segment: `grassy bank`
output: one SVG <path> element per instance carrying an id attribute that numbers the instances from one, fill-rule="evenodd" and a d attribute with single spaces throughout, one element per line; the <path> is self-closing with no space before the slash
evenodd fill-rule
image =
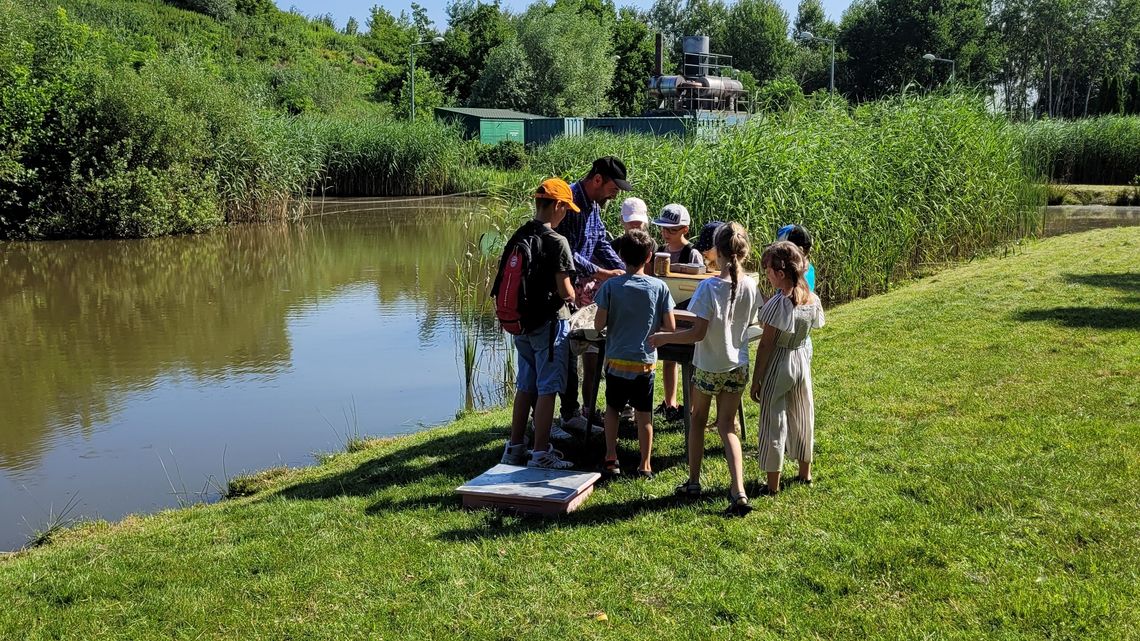
<path id="1" fill-rule="evenodd" d="M 1134 489 L 1140 480 L 1140 368 L 1140 228 L 1099 231 L 1036 242 L 1012 257 L 979 260 L 887 293 L 832 309 L 816 341 L 816 396 L 819 403 L 817 485 L 790 489 L 741 521 L 720 517 L 727 474 L 712 436 L 706 468 L 707 499 L 688 503 L 670 497 L 683 474 L 678 430 L 661 430 L 657 448 L 659 478 L 647 483 L 624 479 L 599 489 L 580 511 L 564 519 L 525 519 L 462 511 L 452 489 L 497 460 L 508 416 L 502 411 L 468 417 L 450 426 L 391 441 L 275 477 L 257 495 L 221 504 L 81 527 L 47 546 L 0 561 L 0 638 L 451 638 L 484 639 L 538 635 L 571 638 L 1129 638 L 1140 623 L 1140 505 Z M 755 480 L 760 472 L 750 458 L 745 472 Z M 623 456 L 637 456 L 627 440 Z"/>
<path id="2" fill-rule="evenodd" d="M 1085 185 L 1051 184 L 1047 186 L 1047 201 L 1049 205 L 1086 205 L 1131 206 L 1140 205 L 1140 186 L 1122 185 Z"/>

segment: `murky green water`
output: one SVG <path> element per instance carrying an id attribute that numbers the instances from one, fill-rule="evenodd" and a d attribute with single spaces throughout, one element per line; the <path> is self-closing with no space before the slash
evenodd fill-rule
<path id="1" fill-rule="evenodd" d="M 325 201 L 322 215 L 309 217 L 301 225 L 235 226 L 204 235 L 128 241 L 75 241 L 0 244 L 0 550 L 20 547 L 30 532 L 74 497 L 76 506 L 69 516 L 114 518 L 215 495 L 208 480 L 275 465 L 312 463 L 312 453 L 342 449 L 347 436 L 400 434 L 451 419 L 465 399 L 457 357 L 455 265 L 481 231 L 478 201 L 432 201 L 378 206 L 375 202 Z M 482 329 L 491 340 L 498 332 L 491 322 Z"/>

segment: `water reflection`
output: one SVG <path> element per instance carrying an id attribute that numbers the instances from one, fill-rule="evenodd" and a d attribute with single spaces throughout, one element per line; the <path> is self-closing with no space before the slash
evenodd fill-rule
<path id="1" fill-rule="evenodd" d="M 462 403 L 462 385 L 456 362 L 454 273 L 457 262 L 481 231 L 478 201 L 434 201 L 416 206 L 378 206 L 373 202 L 329 201 L 315 205 L 313 215 L 299 225 L 233 227 L 198 236 L 126 241 L 74 241 L 0 244 L 0 497 L 0 550 L 23 541 L 15 530 L 31 505 L 62 504 L 62 492 L 84 487 L 86 513 L 110 516 L 172 502 L 154 452 L 174 454 L 188 486 L 200 485 L 207 472 L 219 475 L 220 453 L 228 447 L 230 471 L 274 464 L 274 457 L 302 463 L 310 452 L 335 446 L 336 433 L 353 429 L 365 434 L 403 431 L 449 418 Z M 344 407 L 354 406 L 360 424 L 349 426 Z M 479 325 L 488 338 L 498 333 L 492 322 Z"/>
<path id="2" fill-rule="evenodd" d="M 1044 236 L 1053 236 L 1105 228 L 1140 225 L 1140 207 L 1097 206 L 1054 206 L 1046 207 L 1043 219 Z"/>

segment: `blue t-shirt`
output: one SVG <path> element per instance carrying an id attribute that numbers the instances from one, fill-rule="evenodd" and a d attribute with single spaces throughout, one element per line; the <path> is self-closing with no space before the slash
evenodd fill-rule
<path id="1" fill-rule="evenodd" d="M 604 281 L 594 298 L 599 308 L 607 311 L 607 322 L 606 357 L 610 359 L 647 363 L 656 363 L 656 353 L 647 343 L 648 336 L 659 330 L 664 315 L 672 311 L 674 303 L 667 285 L 659 279 L 645 275 L 627 273 Z"/>
<path id="2" fill-rule="evenodd" d="M 805 275 L 805 280 L 811 292 L 815 292 L 815 270 L 814 265 L 809 263 L 808 269 Z"/>

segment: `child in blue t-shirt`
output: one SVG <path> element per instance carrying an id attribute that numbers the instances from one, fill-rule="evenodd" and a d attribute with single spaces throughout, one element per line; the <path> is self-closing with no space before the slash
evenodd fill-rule
<path id="1" fill-rule="evenodd" d="M 810 292 L 815 293 L 815 272 L 814 265 L 810 263 L 810 253 L 813 243 L 811 235 L 805 227 L 795 224 L 782 226 L 777 232 L 777 241 L 789 241 L 796 245 L 801 251 L 804 257 L 809 260 L 807 272 L 803 275 Z"/>
<path id="2" fill-rule="evenodd" d="M 606 450 L 604 472 L 613 477 L 621 473 L 617 455 L 617 441 L 619 414 L 627 403 L 634 408 L 641 458 L 637 473 L 640 478 L 653 479 L 651 456 L 653 433 L 652 422 L 654 375 L 656 352 L 648 343 L 649 336 L 659 331 L 674 332 L 673 300 L 665 283 L 661 280 L 648 276 L 645 271 L 655 252 L 655 243 L 645 231 L 630 230 L 614 242 L 614 246 L 626 266 L 626 274 L 605 281 L 594 297 L 598 307 L 595 323 L 596 330 L 606 329 L 606 403 L 605 428 Z"/>

